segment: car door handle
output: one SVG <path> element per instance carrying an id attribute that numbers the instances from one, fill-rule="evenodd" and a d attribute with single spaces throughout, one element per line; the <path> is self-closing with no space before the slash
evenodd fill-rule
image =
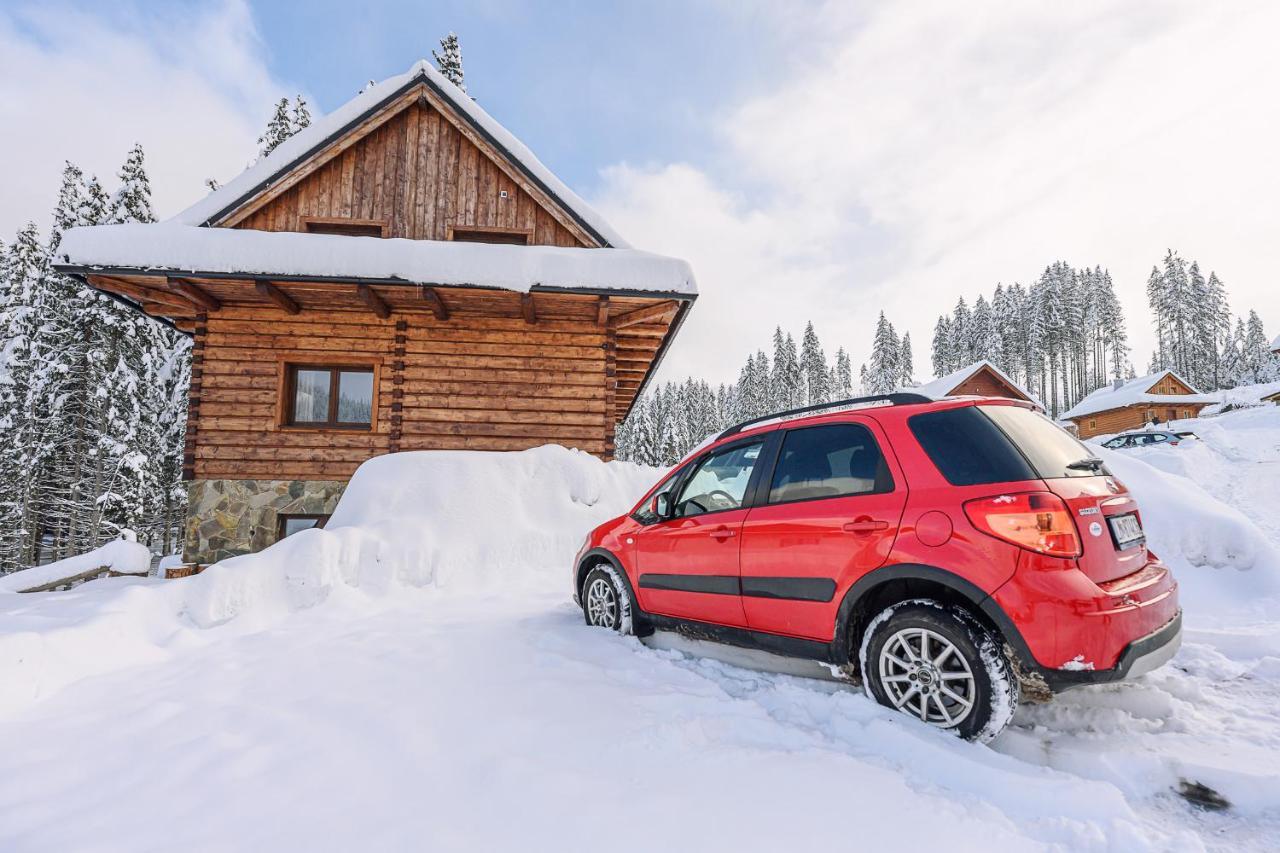
<path id="1" fill-rule="evenodd" d="M 725 526 L 721 526 L 713 530 L 710 534 L 711 538 L 723 542 L 734 536 L 734 531 Z"/>
<path id="2" fill-rule="evenodd" d="M 875 520 L 868 517 L 862 517 L 853 521 L 842 524 L 842 529 L 847 532 L 856 533 L 869 533 L 885 529 L 889 526 L 887 521 L 879 520 Z"/>

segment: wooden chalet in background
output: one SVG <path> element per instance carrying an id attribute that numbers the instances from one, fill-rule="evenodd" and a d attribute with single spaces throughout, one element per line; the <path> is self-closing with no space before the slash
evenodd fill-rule
<path id="1" fill-rule="evenodd" d="M 692 272 L 683 261 L 632 250 L 604 221 L 492 118 L 424 61 L 403 74 L 381 82 L 287 141 L 232 182 L 168 222 L 73 229 L 65 235 L 56 267 L 195 336 L 184 476 L 190 483 L 185 560 L 201 564 L 264 547 L 284 535 L 324 521 L 357 465 L 374 454 L 421 449 L 514 450 L 556 442 L 608 458 L 614 450 L 614 431 L 648 381 L 697 294 Z"/>
<path id="2" fill-rule="evenodd" d="M 991 362 L 983 360 L 965 366 L 951 373 L 914 388 L 906 389 L 935 399 L 950 396 L 978 396 L 1008 398 L 1027 401 L 1040 405 L 1036 399 Z"/>
<path id="3" fill-rule="evenodd" d="M 1118 380 L 1091 393 L 1060 417 L 1075 424 L 1081 439 L 1139 429 L 1154 422 L 1166 422 L 1198 416 L 1201 409 L 1216 401 L 1211 397 L 1201 394 L 1173 371 L 1167 370 L 1130 380 Z"/>

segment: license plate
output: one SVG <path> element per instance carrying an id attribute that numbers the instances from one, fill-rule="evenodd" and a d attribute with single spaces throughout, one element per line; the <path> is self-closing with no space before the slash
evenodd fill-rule
<path id="1" fill-rule="evenodd" d="M 1133 512 L 1108 518 L 1109 523 L 1117 548 L 1123 550 L 1138 545 L 1145 541 L 1145 536 L 1137 516 Z"/>

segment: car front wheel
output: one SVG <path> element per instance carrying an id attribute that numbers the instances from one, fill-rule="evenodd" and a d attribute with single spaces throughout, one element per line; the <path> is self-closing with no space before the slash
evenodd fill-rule
<path id="1" fill-rule="evenodd" d="M 584 581 L 581 598 L 585 618 L 588 625 L 605 628 L 624 634 L 634 634 L 633 617 L 635 610 L 629 585 L 613 565 L 601 564 L 591 569 Z"/>
<path id="2" fill-rule="evenodd" d="M 894 604 L 877 615 L 866 629 L 858 657 L 867 695 L 881 704 L 968 739 L 986 742 L 998 735 L 1010 721 L 1019 699 L 1018 681 L 998 637 L 962 608 L 928 599 L 915 599 Z"/>

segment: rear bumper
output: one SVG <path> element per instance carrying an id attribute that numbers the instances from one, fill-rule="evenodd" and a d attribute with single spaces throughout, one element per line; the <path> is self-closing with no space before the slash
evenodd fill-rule
<path id="1" fill-rule="evenodd" d="M 1053 692 L 1058 692 L 1080 686 L 1113 682 L 1142 675 L 1152 671 L 1171 660 L 1180 647 L 1182 638 L 1182 613 L 1180 609 L 1168 623 L 1147 635 L 1135 640 L 1124 647 L 1114 667 L 1102 670 L 1084 669 L 1038 669 Z"/>
<path id="2" fill-rule="evenodd" d="M 1166 566 L 1153 558 L 1145 567 L 1122 578 L 1096 584 L 1076 568 L 1054 570 L 1040 564 L 1021 565 L 1013 578 L 997 590 L 982 606 L 998 624 L 1017 653 L 1024 670 L 1039 674 L 1052 690 L 1115 681 L 1145 673 L 1168 661 L 1179 648 L 1181 620 L 1177 584 Z"/>

